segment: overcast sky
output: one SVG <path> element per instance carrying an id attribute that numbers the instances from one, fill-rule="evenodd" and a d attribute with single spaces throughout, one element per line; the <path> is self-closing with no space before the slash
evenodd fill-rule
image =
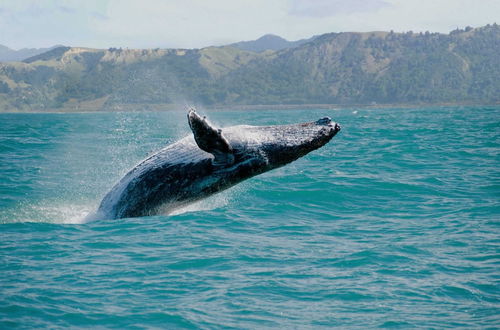
<path id="1" fill-rule="evenodd" d="M 500 0 L 0 0 L 0 44 L 16 49 L 27 47 L 45 47 L 58 44 L 99 48 L 118 47 L 141 48 L 199 48 L 211 45 L 218 45 L 245 40 L 252 40 L 269 33 L 277 34 L 291 41 L 329 32 L 388 30 L 401 31 L 420 31 L 445 32 L 467 26 L 477 27 L 496 22 L 500 24 Z"/>

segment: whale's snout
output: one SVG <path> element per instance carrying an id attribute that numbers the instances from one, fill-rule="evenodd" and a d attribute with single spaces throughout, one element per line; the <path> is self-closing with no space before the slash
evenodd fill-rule
<path id="1" fill-rule="evenodd" d="M 334 132 L 337 133 L 341 130 L 341 127 L 338 123 L 334 123 L 333 128 Z"/>
<path id="2" fill-rule="evenodd" d="M 332 121 L 330 117 L 323 117 L 315 122 L 316 125 L 327 126 L 331 128 L 331 132 L 334 134 L 338 133 L 341 129 L 341 126 L 337 123 Z"/>

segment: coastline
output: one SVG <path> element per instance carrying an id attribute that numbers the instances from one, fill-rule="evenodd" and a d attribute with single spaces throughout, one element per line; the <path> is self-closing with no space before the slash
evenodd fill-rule
<path id="1" fill-rule="evenodd" d="M 198 104 L 191 104 L 198 108 L 214 111 L 243 110 L 251 111 L 268 110 L 291 110 L 324 109 L 332 110 L 349 109 L 376 109 L 399 108 L 403 109 L 418 108 L 441 108 L 470 106 L 493 107 L 500 106 L 500 102 L 496 103 L 484 103 L 486 104 L 471 102 L 444 102 L 440 103 L 399 103 L 377 104 L 269 104 L 247 105 L 235 104 L 237 105 L 222 105 L 206 106 Z M 35 113 L 84 113 L 107 112 L 155 112 L 182 111 L 189 105 L 169 104 L 123 104 L 111 107 L 87 107 L 83 106 L 39 109 L 28 109 L 4 110 L 0 109 L 0 114 L 15 113 L 22 114 Z"/>

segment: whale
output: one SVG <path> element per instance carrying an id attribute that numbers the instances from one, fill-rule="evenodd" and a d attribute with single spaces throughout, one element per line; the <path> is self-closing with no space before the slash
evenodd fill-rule
<path id="1" fill-rule="evenodd" d="M 167 146 L 143 160 L 115 184 L 102 200 L 96 214 L 100 219 L 117 219 L 168 214 L 179 208 L 229 188 L 247 179 L 290 163 L 327 144 L 340 130 L 340 125 L 327 116 L 312 122 L 284 125 L 262 126 L 241 125 L 219 128 L 210 122 L 205 116 L 201 116 L 194 108 L 190 108 L 187 113 L 188 123 L 193 134 Z"/>

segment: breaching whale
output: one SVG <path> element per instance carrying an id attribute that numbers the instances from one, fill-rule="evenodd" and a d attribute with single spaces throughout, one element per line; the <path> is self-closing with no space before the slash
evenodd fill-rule
<path id="1" fill-rule="evenodd" d="M 217 128 L 191 108 L 188 113 L 188 122 L 193 134 L 169 145 L 142 161 L 122 178 L 105 196 L 100 204 L 96 216 L 102 219 L 111 219 L 144 216 L 168 213 L 175 209 L 223 190 L 251 177 L 287 164 L 328 143 L 340 129 L 339 125 L 327 117 L 312 122 L 288 125 L 264 126 L 253 126 L 245 125 Z"/>

